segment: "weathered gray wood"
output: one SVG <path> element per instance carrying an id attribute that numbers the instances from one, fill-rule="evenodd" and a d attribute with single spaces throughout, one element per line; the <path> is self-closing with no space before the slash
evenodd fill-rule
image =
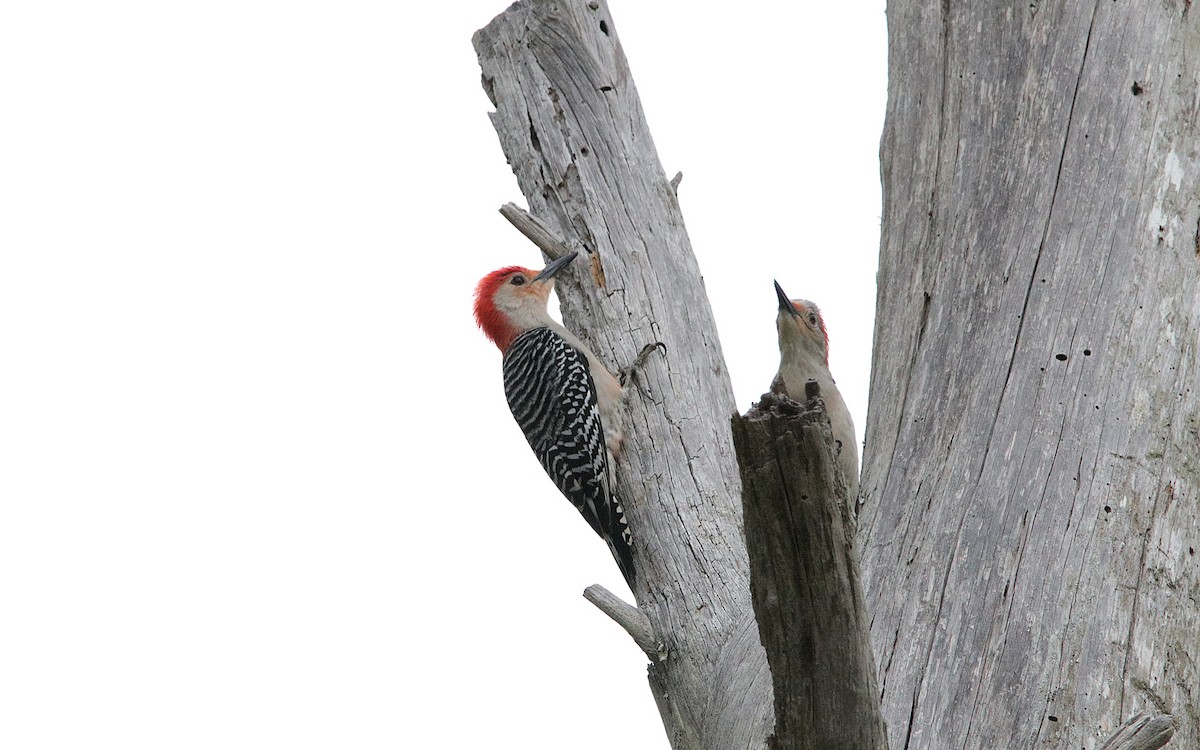
<path id="1" fill-rule="evenodd" d="M 667 660 L 649 666 L 650 684 L 674 748 L 762 748 L 771 727 L 771 683 L 752 613 L 745 547 L 741 530 L 740 484 L 727 422 L 735 403 L 712 316 L 671 183 L 663 174 L 608 7 L 597 0 L 529 0 L 511 6 L 474 37 L 500 143 L 533 213 L 559 235 L 587 251 L 587 260 L 558 275 L 563 321 L 616 370 L 632 361 L 643 345 L 659 340 L 668 346 L 668 358 L 652 357 L 638 380 L 641 396 L 631 399 L 626 441 L 616 465 L 618 491 L 624 501 L 634 539 L 638 605 L 667 649 Z"/>
<path id="2" fill-rule="evenodd" d="M 812 395 L 804 407 L 788 398 L 768 393 L 745 415 L 732 417 L 733 436 L 742 476 L 745 526 L 755 613 L 772 674 L 775 702 L 774 750 L 886 749 L 886 730 L 881 717 L 866 614 L 853 539 L 854 522 L 846 500 L 847 485 L 834 457 L 834 440 L 823 402 Z M 820 391 L 815 381 L 808 384 L 814 394 Z"/>
<path id="3" fill-rule="evenodd" d="M 585 250 L 581 248 L 574 248 L 565 240 L 539 219 L 513 203 L 508 203 L 501 207 L 500 212 L 509 222 L 538 247 L 549 260 L 553 260 L 563 257 L 576 250 Z"/>
<path id="4" fill-rule="evenodd" d="M 889 1 L 890 77 L 887 120 L 881 148 L 884 204 L 872 386 L 864 456 L 859 539 L 884 709 L 893 748 L 1092 748 L 1127 716 L 1143 708 L 1172 713 L 1180 722 L 1174 746 L 1200 747 L 1200 248 L 1200 18 L 1190 2 L 1126 0 L 1089 3 Z"/>
<path id="5" fill-rule="evenodd" d="M 1166 745 L 1174 735 L 1175 729 L 1173 718 L 1169 715 L 1162 715 L 1152 718 L 1145 712 L 1140 712 L 1131 718 L 1101 746 L 1100 750 L 1156 750 Z"/>
<path id="6" fill-rule="evenodd" d="M 624 601 L 600 585 L 594 584 L 584 589 L 584 597 L 612 619 L 625 630 L 646 655 L 654 662 L 664 661 L 668 656 L 665 643 L 656 635 L 647 617 L 640 610 Z"/>

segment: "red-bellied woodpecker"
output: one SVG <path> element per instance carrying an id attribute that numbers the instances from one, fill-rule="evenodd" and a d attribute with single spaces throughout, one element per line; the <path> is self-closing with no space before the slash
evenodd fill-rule
<path id="1" fill-rule="evenodd" d="M 858 485 L 858 447 L 852 418 L 830 372 L 828 364 L 828 335 L 821 313 L 814 303 L 802 299 L 790 300 L 776 281 L 775 286 L 779 304 L 777 323 L 781 360 L 779 370 L 772 384 L 772 391 L 785 394 L 795 400 L 803 400 L 807 381 L 814 380 L 818 382 L 830 421 L 833 436 L 838 448 L 837 459 L 847 481 L 850 506 L 856 507 Z"/>
<path id="2" fill-rule="evenodd" d="M 483 277 L 476 289 L 474 311 L 479 326 L 503 353 L 503 374 L 505 393 L 514 417 L 550 478 L 609 546 L 628 584 L 634 585 L 631 538 L 623 508 L 614 493 L 610 473 L 611 456 L 619 452 L 621 442 L 619 409 L 622 402 L 622 386 L 601 361 L 573 334 L 550 317 L 546 308 L 555 275 L 577 256 L 575 252 L 553 261 L 539 272 L 517 266 L 504 267 Z"/>

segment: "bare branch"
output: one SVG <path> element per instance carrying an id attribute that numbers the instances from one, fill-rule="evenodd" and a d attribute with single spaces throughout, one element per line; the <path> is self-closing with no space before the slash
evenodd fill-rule
<path id="1" fill-rule="evenodd" d="M 550 260 L 555 260 L 568 254 L 573 251 L 570 245 L 555 232 L 544 222 L 510 201 L 500 208 L 500 213 L 525 236 L 541 249 Z"/>
<path id="2" fill-rule="evenodd" d="M 1174 735 L 1176 729 L 1172 715 L 1164 714 L 1151 718 L 1147 712 L 1143 711 L 1131 717 L 1101 746 L 1100 750 L 1156 750 L 1166 745 Z"/>
<path id="3" fill-rule="evenodd" d="M 639 610 L 616 596 L 599 584 L 595 584 L 584 589 L 584 597 L 623 628 L 650 659 L 655 662 L 665 661 L 668 654 L 665 644 L 655 634 L 648 618 Z"/>

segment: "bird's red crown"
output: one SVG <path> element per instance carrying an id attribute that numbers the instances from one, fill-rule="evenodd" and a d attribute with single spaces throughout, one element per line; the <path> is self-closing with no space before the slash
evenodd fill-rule
<path id="1" fill-rule="evenodd" d="M 504 352 L 519 333 L 506 314 L 497 308 L 495 301 L 496 292 L 515 274 L 522 274 L 531 279 L 538 272 L 516 265 L 495 270 L 481 279 L 475 290 L 474 313 L 478 325 L 485 335 Z"/>

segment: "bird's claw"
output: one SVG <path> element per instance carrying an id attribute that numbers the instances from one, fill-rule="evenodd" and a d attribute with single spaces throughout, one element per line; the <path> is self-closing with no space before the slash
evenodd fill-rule
<path id="1" fill-rule="evenodd" d="M 643 346 L 633 363 L 628 367 L 621 370 L 619 374 L 619 382 L 622 388 L 626 386 L 630 380 L 636 376 L 636 372 L 642 367 L 650 355 L 656 350 L 660 349 L 665 356 L 668 347 L 662 342 L 656 341 Z"/>

